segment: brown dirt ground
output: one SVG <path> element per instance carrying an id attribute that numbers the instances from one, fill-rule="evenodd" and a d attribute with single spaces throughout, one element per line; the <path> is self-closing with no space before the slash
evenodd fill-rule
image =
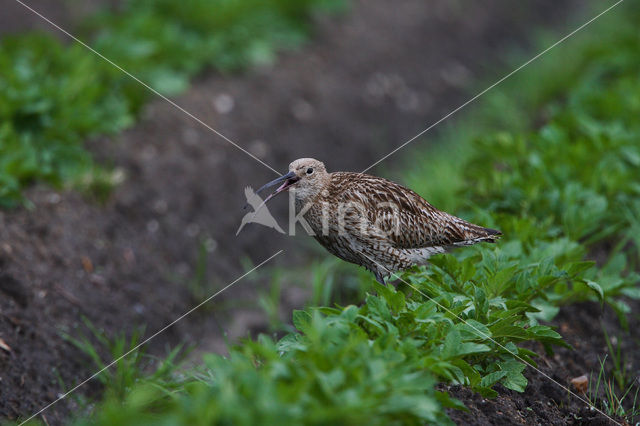
<path id="1" fill-rule="evenodd" d="M 90 375 L 92 369 L 79 351 L 60 337 L 60 332 L 88 333 L 80 324 L 83 316 L 111 335 L 145 325 L 148 335 L 178 317 L 195 302 L 185 283 L 192 282 L 199 245 L 204 242 L 208 250 L 208 279 L 218 288 L 244 271 L 243 259 L 258 263 L 282 247 L 287 251 L 273 265 L 300 265 L 310 256 L 303 239 L 286 237 L 264 228 L 250 225 L 236 238 L 235 233 L 242 216 L 243 186 L 261 184 L 274 174 L 164 102 L 155 100 L 145 110 L 140 123 L 116 138 L 89 141 L 89 147 L 100 160 L 121 170 L 127 177 L 103 206 L 74 192 L 35 187 L 27 192 L 34 207 L 0 212 L 0 336 L 12 350 L 0 350 L 0 420 L 28 416 L 48 403 L 67 388 Z M 575 11 L 572 1 L 487 2 L 404 0 L 391 7 L 383 0 L 355 1 L 351 12 L 342 17 L 319 18 L 313 40 L 300 51 L 283 54 L 274 65 L 232 77 L 206 72 L 177 102 L 282 172 L 293 158 L 308 156 L 324 159 L 330 169 L 360 170 L 467 99 L 464 91 L 473 80 L 498 67 L 506 46 L 525 46 L 529 29 L 536 27 L 558 28 L 561 34 L 572 28 L 565 22 Z M 244 280 L 210 303 L 206 312 L 196 312 L 152 341 L 150 351 L 161 354 L 168 345 L 201 343 L 201 347 L 224 352 L 225 340 L 265 330 L 265 319 L 255 307 L 257 289 L 268 285 L 265 278 Z M 453 417 L 461 423 L 492 424 L 501 422 L 489 407 L 462 389 L 453 392 L 471 406 L 473 417 Z M 10 3 L 0 16 L 0 27 L 5 32 L 40 26 L 20 5 Z M 546 403 L 545 391 L 558 392 L 532 378 L 532 391 L 524 397 L 505 390 L 494 404 L 509 400 L 523 407 Z M 567 373 L 548 368 L 562 380 L 593 365 L 593 359 L 576 361 L 571 370 L 561 361 L 584 355 L 558 351 L 562 358 L 548 361 Z M 73 8 L 61 9 L 57 2 L 38 1 L 30 3 L 67 25 L 82 15 Z M 77 406 L 67 398 L 45 412 L 48 424 L 61 424 Z M 282 303 L 285 310 L 303 305 L 305 294 L 290 292 Z M 588 322 L 590 307 L 569 308 L 561 318 L 581 317 Z M 527 421 L 546 424 L 545 412 L 535 409 Z M 576 331 L 576 340 L 583 336 L 598 338 L 591 330 Z M 94 395 L 98 387 L 90 383 L 79 391 Z M 282 220 L 286 207 L 281 199 L 275 214 Z M 601 353 L 602 343 L 594 342 L 594 353 Z"/>
<path id="2" fill-rule="evenodd" d="M 553 355 L 546 355 L 541 345 L 528 347 L 543 355 L 537 359 L 538 368 L 548 376 L 594 403 L 598 408 L 602 408 L 602 402 L 607 400 L 604 391 L 606 381 L 616 382 L 610 372 L 602 382 L 596 397 L 595 389 L 601 360 L 606 360 L 608 372 L 612 370 L 612 357 L 608 350 L 603 330 L 607 331 L 614 350 L 620 345 L 623 363 L 628 372 L 627 379 L 630 385 L 635 384 L 623 404 L 626 410 L 630 410 L 634 401 L 634 396 L 640 387 L 640 301 L 630 302 L 632 313 L 628 316 L 629 330 L 623 329 L 613 310 L 596 303 L 582 303 L 562 308 L 553 324 L 573 348 L 555 348 Z M 524 374 L 529 381 L 529 385 L 523 394 L 498 386 L 499 396 L 494 399 L 487 399 L 461 386 L 444 387 L 451 395 L 463 401 L 468 408 L 468 412 L 449 410 L 450 417 L 458 424 L 499 425 L 613 425 L 608 418 L 595 411 L 536 371 L 529 367 Z M 571 379 L 587 375 L 593 388 L 593 397 L 589 398 L 576 390 L 571 384 Z M 636 415 L 628 424 L 634 425 L 640 422 L 640 415 Z M 621 417 L 613 416 L 617 422 L 625 422 Z M 640 398 L 635 406 L 640 406 Z M 618 390 L 618 397 L 623 394 Z"/>

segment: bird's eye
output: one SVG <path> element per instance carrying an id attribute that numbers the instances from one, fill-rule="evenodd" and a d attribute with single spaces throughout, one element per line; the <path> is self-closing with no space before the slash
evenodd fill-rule
<path id="1" fill-rule="evenodd" d="M 306 174 L 310 175 L 311 174 L 313 173 L 313 168 L 309 168 L 306 170 Z"/>

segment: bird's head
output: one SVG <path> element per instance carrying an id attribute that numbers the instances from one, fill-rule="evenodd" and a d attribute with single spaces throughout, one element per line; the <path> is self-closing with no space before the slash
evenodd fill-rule
<path id="1" fill-rule="evenodd" d="M 268 183 L 256 191 L 258 193 L 270 187 L 280 184 L 276 191 L 267 197 L 264 202 L 266 203 L 269 199 L 280 193 L 293 188 L 295 192 L 296 199 L 304 201 L 320 193 L 328 182 L 329 176 L 323 163 L 317 160 L 310 158 L 302 158 L 292 162 L 289 166 L 289 172 L 286 174 Z"/>

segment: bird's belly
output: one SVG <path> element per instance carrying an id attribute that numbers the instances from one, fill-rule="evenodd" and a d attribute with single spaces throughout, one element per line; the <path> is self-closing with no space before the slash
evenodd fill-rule
<path id="1" fill-rule="evenodd" d="M 401 257 L 399 252 L 388 245 L 381 241 L 369 238 L 366 234 L 355 232 L 325 232 L 325 234 L 317 233 L 313 236 L 322 246 L 334 255 L 348 262 L 362 266 L 375 273 L 378 272 L 383 275 L 387 275 L 391 272 L 395 272 L 400 269 L 410 266 L 406 261 L 404 256 Z"/>
<path id="2" fill-rule="evenodd" d="M 406 249 L 402 250 L 402 251 L 407 263 L 411 265 L 422 265 L 426 264 L 428 259 L 432 256 L 436 254 L 443 253 L 446 251 L 444 247 L 438 246 L 433 246 L 431 247 L 420 248 L 412 249 Z"/>
<path id="3" fill-rule="evenodd" d="M 334 255 L 346 261 L 360 265 L 364 265 L 366 257 L 363 254 L 363 248 L 357 244 L 350 238 L 344 236 L 316 234 L 314 237 L 322 246 Z"/>
<path id="4" fill-rule="evenodd" d="M 341 220 L 332 214 L 324 222 L 317 219 L 320 217 L 317 211 L 312 210 L 305 217 L 312 229 L 315 239 L 332 254 L 344 260 L 364 267 L 375 273 L 386 275 L 409 267 L 415 264 L 423 264 L 429 256 L 434 253 L 426 249 L 407 250 L 395 248 L 387 236 L 378 229 L 364 216 L 348 216 Z"/>

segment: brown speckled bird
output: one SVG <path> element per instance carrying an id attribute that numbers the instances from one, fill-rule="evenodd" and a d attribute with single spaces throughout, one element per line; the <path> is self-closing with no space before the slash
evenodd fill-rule
<path id="1" fill-rule="evenodd" d="M 386 179 L 352 172 L 327 172 L 323 163 L 311 158 L 303 158 L 291 162 L 288 173 L 263 186 L 258 192 L 281 183 L 274 193 L 265 199 L 264 203 L 279 193 L 292 189 L 295 193 L 296 214 L 303 219 L 302 224 L 311 235 L 331 253 L 344 260 L 364 267 L 374 273 L 378 281 L 384 285 L 384 278 L 392 273 L 412 266 L 425 264 L 431 255 L 444 252 L 448 249 L 483 242 L 495 242 L 501 235 L 500 231 L 476 225 L 437 209 L 413 191 Z"/>

